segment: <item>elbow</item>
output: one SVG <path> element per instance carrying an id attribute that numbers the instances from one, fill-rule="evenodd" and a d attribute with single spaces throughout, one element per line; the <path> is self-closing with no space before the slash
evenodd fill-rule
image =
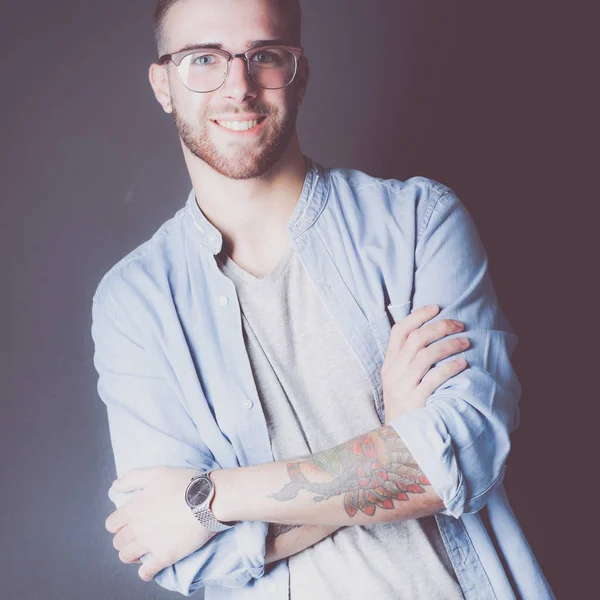
<path id="1" fill-rule="evenodd" d="M 177 592 L 184 596 L 189 596 L 208 585 L 230 588 L 237 588 L 245 586 L 252 579 L 261 577 L 263 573 L 243 567 L 233 572 L 210 576 L 205 576 L 203 566 L 198 564 L 198 560 L 194 553 L 184 559 L 159 572 L 155 577 L 153 581 L 161 587 L 170 591 Z"/>
<path id="2" fill-rule="evenodd" d="M 453 496 L 446 495 L 444 499 L 448 512 L 457 518 L 464 513 L 476 513 L 484 507 L 491 495 L 504 479 L 507 461 L 511 448 L 510 434 L 515 428 L 514 412 L 508 407 L 516 407 L 516 403 L 507 401 L 512 396 L 502 396 L 506 408 L 482 413 L 471 405 L 463 402 L 453 403 L 443 402 L 435 404 L 448 437 L 447 462 L 450 466 L 446 471 L 447 491 L 455 492 Z M 455 413 L 459 406 L 459 416 Z"/>
<path id="3" fill-rule="evenodd" d="M 458 460 L 464 464 L 461 469 L 463 483 L 465 491 L 463 501 L 456 507 L 457 517 L 464 513 L 469 514 L 479 512 L 487 503 L 489 498 L 498 486 L 502 484 L 505 475 L 507 458 L 510 451 L 510 440 L 507 434 L 500 439 L 495 435 L 488 445 L 479 452 L 476 448 L 458 455 Z"/>
<path id="4" fill-rule="evenodd" d="M 490 496 L 504 480 L 507 461 L 511 449 L 510 428 L 492 418 L 482 418 L 476 433 L 471 430 L 468 436 L 463 435 L 466 433 L 461 422 L 448 433 L 449 439 L 447 463 L 449 466 L 446 471 L 437 475 L 445 493 L 443 497 L 446 508 L 444 512 L 458 518 L 465 513 L 469 514 L 478 512 L 485 506 Z"/>
<path id="5" fill-rule="evenodd" d="M 214 537 L 204 546 L 156 575 L 154 581 L 163 588 L 188 596 L 201 588 L 208 586 L 215 586 L 229 588 L 239 588 L 247 585 L 252 581 L 264 577 L 266 541 L 268 523 L 256 521 L 243 521 L 236 524 L 233 528 L 220 533 Z"/>
<path id="6" fill-rule="evenodd" d="M 458 518 L 464 513 L 474 513 L 483 508 L 496 487 L 502 483 L 505 474 L 506 462 L 510 449 L 509 428 L 502 426 L 493 419 L 485 418 L 480 414 L 475 414 L 471 406 L 468 418 L 458 418 L 455 408 L 443 403 L 435 403 L 402 416 L 391 423 L 405 443 L 421 469 L 446 507 L 440 513 Z M 450 411 L 445 415 L 445 407 Z"/>

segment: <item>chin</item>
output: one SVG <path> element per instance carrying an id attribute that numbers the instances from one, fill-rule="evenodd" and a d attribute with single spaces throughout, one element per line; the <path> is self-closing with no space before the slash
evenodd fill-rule
<path id="1" fill-rule="evenodd" d="M 214 169 L 226 177 L 237 180 L 246 180 L 261 177 L 267 174 L 278 160 L 266 161 L 260 158 L 255 159 L 237 160 L 224 159 L 212 162 L 204 161 Z"/>
<path id="2" fill-rule="evenodd" d="M 216 171 L 229 178 L 237 180 L 245 180 L 268 176 L 276 164 L 281 161 L 289 140 L 283 145 L 284 140 L 280 138 L 276 140 L 264 140 L 257 148 L 252 146 L 235 148 L 227 147 L 220 149 L 212 141 L 207 144 L 199 144 L 192 148 L 188 147 L 196 156 Z"/>

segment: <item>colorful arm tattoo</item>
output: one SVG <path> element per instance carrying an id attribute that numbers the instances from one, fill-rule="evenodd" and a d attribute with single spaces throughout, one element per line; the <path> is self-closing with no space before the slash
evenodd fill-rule
<path id="1" fill-rule="evenodd" d="M 315 454 L 304 460 L 287 464 L 287 470 L 291 480 L 282 490 L 268 496 L 279 501 L 291 500 L 296 497 L 300 490 L 304 489 L 315 494 L 314 501 L 319 502 L 342 494 L 345 511 L 351 518 L 359 511 L 369 516 L 373 516 L 377 507 L 388 510 L 394 508 L 393 500 L 408 501 L 410 494 L 417 494 L 425 492 L 424 486 L 430 483 L 392 426 L 386 426 L 357 437 L 333 448 Z"/>

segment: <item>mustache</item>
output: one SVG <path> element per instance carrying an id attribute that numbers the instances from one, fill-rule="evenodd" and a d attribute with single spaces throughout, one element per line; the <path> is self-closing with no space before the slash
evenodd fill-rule
<path id="1" fill-rule="evenodd" d="M 217 115 L 222 114 L 239 114 L 254 113 L 266 116 L 277 114 L 278 111 L 272 107 L 263 103 L 256 103 L 254 104 L 250 104 L 239 106 L 224 105 L 212 111 Z M 207 118 L 213 118 L 212 116 Z"/>

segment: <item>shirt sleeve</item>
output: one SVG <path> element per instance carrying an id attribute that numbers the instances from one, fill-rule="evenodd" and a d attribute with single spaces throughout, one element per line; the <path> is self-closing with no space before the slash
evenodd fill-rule
<path id="1" fill-rule="evenodd" d="M 442 309 L 429 323 L 448 318 L 461 320 L 466 326 L 457 336 L 468 337 L 472 345 L 464 351 L 439 360 L 432 368 L 460 357 L 466 358 L 468 367 L 439 386 L 429 398 L 425 407 L 396 418 L 390 423 L 406 444 L 446 507 L 441 513 L 459 518 L 462 513 L 475 513 L 484 506 L 490 493 L 503 479 L 510 447 L 510 434 L 519 424 L 518 402 L 522 390 L 510 360 L 518 339 L 499 306 L 488 268 L 488 258 L 470 214 L 452 191 L 447 191 L 430 200 L 419 225 L 415 253 L 415 272 L 413 309 L 436 303 Z"/>
<path id="2" fill-rule="evenodd" d="M 92 335 L 95 344 L 94 365 L 99 375 L 98 392 L 107 409 L 110 436 L 118 477 L 125 475 L 130 469 L 138 467 L 166 466 L 185 467 L 207 470 L 219 467 L 210 451 L 203 443 L 197 428 L 178 395 L 180 391 L 163 376 L 165 370 L 158 359 L 145 350 L 126 325 L 106 306 L 94 299 L 92 311 Z M 208 585 L 218 585 L 231 588 L 245 585 L 252 578 L 259 579 L 264 574 L 264 561 L 257 560 L 257 555 L 264 558 L 267 524 L 260 522 L 240 522 L 230 529 L 215 535 L 200 549 L 157 574 L 153 580 L 162 587 L 189 596 L 199 588 Z M 241 551 L 235 534 L 241 526 L 246 537 L 250 529 L 258 551 L 250 555 Z M 118 492 L 111 487 L 108 496 L 117 508 L 125 503 L 130 493 Z M 144 562 L 151 556 L 147 554 L 140 558 Z"/>

